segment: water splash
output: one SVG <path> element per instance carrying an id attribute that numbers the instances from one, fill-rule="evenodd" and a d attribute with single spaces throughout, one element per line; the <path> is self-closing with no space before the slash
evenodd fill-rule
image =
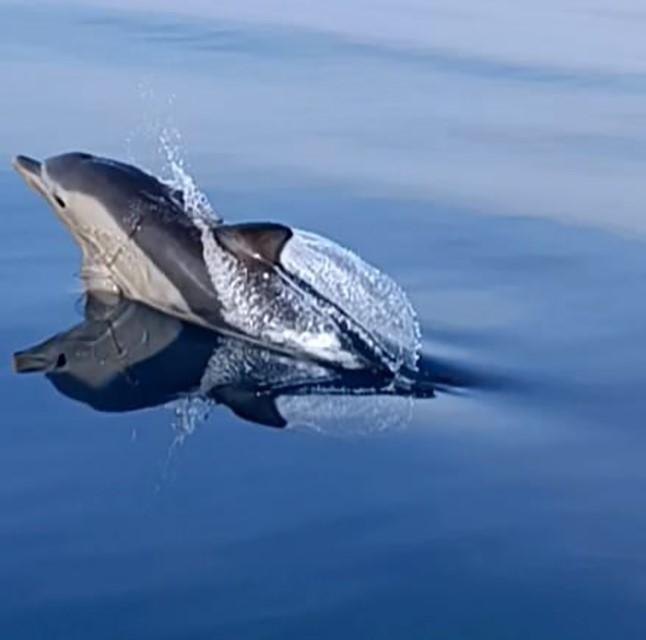
<path id="1" fill-rule="evenodd" d="M 208 227 L 222 222 L 222 218 L 218 215 L 205 194 L 198 187 L 186 167 L 186 162 L 182 154 L 182 140 L 181 133 L 175 128 L 168 126 L 162 128 L 159 133 L 159 151 L 165 159 L 165 169 L 171 175 L 163 181 L 173 188 L 182 192 L 184 205 L 187 214 L 196 222 L 201 221 Z"/>
<path id="2" fill-rule="evenodd" d="M 364 366 L 365 360 L 356 353 L 357 339 L 374 360 L 396 373 L 403 367 L 415 371 L 421 342 L 419 326 L 413 308 L 402 289 L 391 279 L 347 249 L 314 234 L 297 230 L 283 249 L 281 261 L 286 273 L 273 273 L 250 270 L 237 258 L 223 249 L 213 234 L 213 228 L 222 221 L 188 172 L 182 153 L 182 137 L 176 128 L 165 126 L 159 131 L 159 149 L 165 158 L 168 177 L 165 182 L 182 193 L 186 211 L 200 231 L 205 263 L 222 305 L 223 316 L 230 325 L 250 337 L 291 350 L 307 353 L 332 363 L 354 368 Z"/>
<path id="3" fill-rule="evenodd" d="M 220 298 L 222 314 L 228 323 L 244 333 L 266 343 L 290 350 L 306 353 L 329 362 L 351 367 L 360 367 L 362 362 L 353 351 L 349 336 L 341 332 L 333 309 L 320 303 L 316 298 L 295 287 L 292 282 L 276 273 L 248 269 L 242 262 L 222 249 L 211 233 L 203 233 L 204 257 L 212 280 Z"/>
<path id="4" fill-rule="evenodd" d="M 204 396 L 219 388 L 227 386 L 251 387 L 255 385 L 266 388 L 273 385 L 286 387 L 310 384 L 315 381 L 321 384 L 335 379 L 336 375 L 330 370 L 314 362 L 296 359 L 264 349 L 248 345 L 242 340 L 228 339 L 212 354 L 201 380 L 199 392 Z"/>
<path id="5" fill-rule="evenodd" d="M 168 450 L 167 465 L 169 465 L 177 449 L 183 446 L 186 440 L 194 434 L 199 425 L 203 424 L 208 420 L 213 403 L 206 398 L 198 394 L 188 394 L 166 405 L 173 413 L 173 419 L 171 425 L 174 435 L 173 439 Z"/>
<path id="6" fill-rule="evenodd" d="M 281 255 L 281 261 L 287 270 L 299 278 L 340 309 L 339 322 L 343 329 L 357 331 L 363 340 L 368 342 L 379 357 L 384 360 L 394 374 L 404 366 L 412 371 L 416 370 L 421 344 L 421 334 L 416 314 L 404 291 L 390 278 L 349 250 L 327 239 L 312 233 L 297 230 Z"/>

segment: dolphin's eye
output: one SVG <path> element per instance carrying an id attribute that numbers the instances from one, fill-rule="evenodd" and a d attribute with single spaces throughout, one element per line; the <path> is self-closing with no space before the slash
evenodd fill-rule
<path id="1" fill-rule="evenodd" d="M 59 196 L 55 194 L 53 195 L 54 199 L 56 202 L 61 208 L 65 208 L 66 206 L 66 204 L 64 200 Z"/>
<path id="2" fill-rule="evenodd" d="M 65 354 L 61 353 L 58 357 L 56 361 L 56 368 L 63 368 L 67 364 L 67 360 Z"/>

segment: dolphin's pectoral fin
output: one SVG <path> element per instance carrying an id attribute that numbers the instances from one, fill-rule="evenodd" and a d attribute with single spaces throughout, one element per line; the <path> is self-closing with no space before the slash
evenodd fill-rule
<path id="1" fill-rule="evenodd" d="M 227 250 L 238 257 L 243 258 L 259 259 L 270 264 L 278 264 L 281 252 L 287 241 L 292 237 L 293 233 L 291 229 L 283 225 L 271 223 L 247 223 L 249 224 L 225 225 L 215 228 L 213 232 L 216 239 Z"/>
<path id="2" fill-rule="evenodd" d="M 260 395 L 255 392 L 232 388 L 221 388 L 212 392 L 212 397 L 218 402 L 227 406 L 240 418 L 262 425 L 278 428 L 284 428 L 287 424 L 286 420 L 279 412 L 273 397 L 269 395 Z"/>
<path id="3" fill-rule="evenodd" d="M 111 273 L 107 266 L 99 262 L 88 260 L 84 260 L 81 270 L 81 278 L 87 291 L 115 295 L 119 295 L 120 289 L 114 281 Z"/>

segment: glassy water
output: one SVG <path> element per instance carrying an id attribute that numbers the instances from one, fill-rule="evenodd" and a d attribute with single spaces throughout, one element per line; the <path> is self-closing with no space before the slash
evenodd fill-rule
<path id="1" fill-rule="evenodd" d="M 646 16 L 635 3 L 548 3 L 533 11 L 500 0 L 486 14 L 474 3 L 341 4 L 277 13 L 272 3 L 225 10 L 194 0 L 178 8 L 160 0 L 128 8 L 126 4 L 0 3 L 0 73 L 2 233 L 0 237 L 2 428 L 0 432 L 0 638 L 135 638 L 643 638 L 646 633 L 645 526 L 646 303 L 643 199 L 646 70 L 641 27 Z M 16 152 L 41 157 L 79 148 L 135 162 L 162 175 L 168 171 L 162 136 L 171 135 L 197 182 L 226 221 L 273 220 L 313 231 L 351 248 L 404 286 L 420 317 L 426 358 L 438 389 L 396 394 L 366 379 L 264 378 L 241 372 L 239 349 L 134 305 L 107 312 L 82 307 L 77 249 L 51 213 L 8 167 Z M 68 369 L 78 345 L 94 351 L 94 360 L 80 359 L 78 378 L 13 373 L 12 354 L 57 335 L 46 354 L 65 355 Z M 211 394 L 216 406 L 175 397 L 201 385 L 212 358 L 218 373 L 230 365 L 239 377 Z M 134 344 L 125 367 L 117 347 Z M 258 384 L 272 401 L 257 401 Z"/>

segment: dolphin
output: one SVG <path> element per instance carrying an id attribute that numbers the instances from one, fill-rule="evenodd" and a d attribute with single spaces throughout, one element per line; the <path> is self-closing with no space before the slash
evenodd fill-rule
<path id="1" fill-rule="evenodd" d="M 203 328 L 157 311 L 145 305 L 114 296 L 88 294 L 81 323 L 38 344 L 14 353 L 14 369 L 19 373 L 43 373 L 60 393 L 103 412 L 128 412 L 164 404 L 187 396 L 204 398 L 225 406 L 244 420 L 270 427 L 285 427 L 290 420 L 288 398 L 301 398 L 307 420 L 315 422 L 321 409 L 321 398 L 328 398 L 329 412 L 339 411 L 343 404 L 366 396 L 431 398 L 442 379 L 430 376 L 412 386 L 393 386 L 392 377 L 369 370 L 351 370 L 326 366 L 307 359 L 297 358 L 263 348 L 248 341 Z"/>
<path id="2" fill-rule="evenodd" d="M 77 152 L 54 156 L 42 162 L 22 155 L 13 160 L 14 167 L 30 187 L 42 196 L 73 236 L 82 253 L 81 276 L 87 291 L 122 295 L 185 321 L 242 336 L 252 341 L 287 353 L 304 352 L 315 359 L 349 368 L 385 368 L 395 372 L 404 364 L 415 367 L 418 332 L 414 314 L 403 293 L 389 280 L 348 252 L 340 253 L 332 242 L 313 249 L 317 242 L 284 225 L 271 222 L 223 224 L 215 218 L 190 211 L 185 194 L 135 166 L 86 153 Z M 413 347 L 396 343 L 404 327 L 406 340 Z"/>

